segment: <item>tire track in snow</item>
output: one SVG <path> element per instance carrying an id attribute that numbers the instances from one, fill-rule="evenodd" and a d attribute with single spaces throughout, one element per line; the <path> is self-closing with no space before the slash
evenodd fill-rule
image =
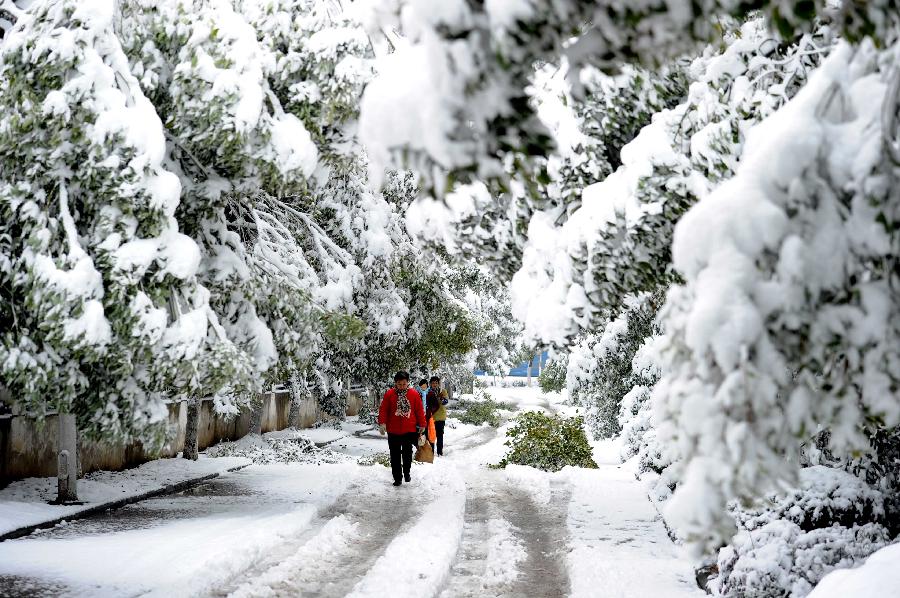
<path id="1" fill-rule="evenodd" d="M 568 596 L 570 584 L 565 558 L 568 535 L 566 524 L 570 490 L 567 484 L 555 480 L 551 485 L 551 500 L 546 504 L 539 504 L 528 491 L 512 486 L 504 501 L 509 507 L 507 515 L 511 524 L 520 531 L 521 538 L 528 549 L 528 556 L 522 568 L 523 573 L 514 585 L 508 596 Z"/>
<path id="2" fill-rule="evenodd" d="M 353 587 L 350 598 L 379 598 L 390 595 L 403 596 L 434 596 L 448 575 L 451 563 L 457 551 L 462 533 L 466 490 L 464 481 L 457 467 L 450 463 L 440 461 L 433 466 L 422 466 L 421 487 L 411 498 L 424 505 L 423 514 L 403 533 L 394 538 L 363 579 Z"/>
<path id="3" fill-rule="evenodd" d="M 510 481 L 503 473 L 471 468 L 467 472 L 467 494 L 464 532 L 460 550 L 441 598 L 471 598 L 483 596 L 509 597 L 565 595 L 570 587 L 563 554 L 566 544 L 566 508 L 569 491 L 563 484 L 553 488 L 553 497 L 545 504 L 537 502 L 531 494 Z"/>

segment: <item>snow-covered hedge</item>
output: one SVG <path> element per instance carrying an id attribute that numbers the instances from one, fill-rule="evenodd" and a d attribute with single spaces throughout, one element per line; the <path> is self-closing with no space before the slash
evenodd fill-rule
<path id="1" fill-rule="evenodd" d="M 718 576 L 710 584 L 717 594 L 729 597 L 761 597 L 781 596 L 795 598 L 805 597 L 825 575 L 834 569 L 855 566 L 871 554 L 891 542 L 891 533 L 886 525 L 883 493 L 847 472 L 824 466 L 813 466 L 801 470 L 799 487 L 789 492 L 771 496 L 764 506 L 754 509 L 733 509 L 740 531 L 718 554 Z"/>

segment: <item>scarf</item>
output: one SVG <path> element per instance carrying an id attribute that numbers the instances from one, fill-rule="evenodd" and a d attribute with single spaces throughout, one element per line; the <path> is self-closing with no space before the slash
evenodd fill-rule
<path id="1" fill-rule="evenodd" d="M 397 399 L 397 405 L 395 415 L 398 416 L 407 418 L 410 416 L 411 408 L 407 394 L 408 390 L 402 390 L 396 389 Z"/>

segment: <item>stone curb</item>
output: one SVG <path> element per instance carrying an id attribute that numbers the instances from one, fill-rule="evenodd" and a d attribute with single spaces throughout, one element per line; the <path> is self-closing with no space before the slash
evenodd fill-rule
<path id="1" fill-rule="evenodd" d="M 29 535 L 37 530 L 51 528 L 63 522 L 86 518 L 101 512 L 115 509 L 151 498 L 185 490 L 201 483 L 218 477 L 223 474 L 240 470 L 252 464 L 248 463 L 229 468 L 224 471 L 219 472 L 165 486 L 139 494 L 109 502 L 91 506 L 82 510 L 71 513 L 65 516 L 39 523 L 30 525 L 10 531 L 0 535 L 0 542 Z"/>

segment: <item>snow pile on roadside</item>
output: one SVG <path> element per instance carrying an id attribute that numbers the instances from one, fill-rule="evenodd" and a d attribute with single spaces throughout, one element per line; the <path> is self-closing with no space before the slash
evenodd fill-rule
<path id="1" fill-rule="evenodd" d="M 221 443 L 207 450 L 207 455 L 214 457 L 240 457 L 248 459 L 255 464 L 264 465 L 275 463 L 302 463 L 325 464 L 341 463 L 348 461 L 349 457 L 333 451 L 318 448 L 312 441 L 300 435 L 290 435 L 275 433 L 262 435 L 249 434 L 236 441 Z"/>
<path id="2" fill-rule="evenodd" d="M 57 481 L 56 477 L 30 478 L 16 481 L 0 491 L 0 534 L 69 516 L 105 504 L 141 495 L 177 484 L 211 475 L 219 474 L 232 469 L 248 465 L 251 461 L 237 454 L 228 458 L 210 459 L 205 457 L 195 462 L 179 458 L 159 459 L 145 463 L 136 468 L 115 472 L 103 471 L 93 472 L 78 480 L 78 494 L 84 505 L 50 505 L 46 502 L 56 499 Z"/>
<path id="3" fill-rule="evenodd" d="M 722 595 L 772 595 L 780 593 L 796 597 L 806 596 L 823 577 L 834 569 L 851 567 L 864 561 L 868 556 L 890 543 L 891 536 L 883 493 L 848 472 L 824 466 L 811 466 L 801 470 L 799 484 L 794 489 L 769 496 L 766 502 L 754 508 L 733 508 L 740 530 L 718 554 L 718 575 L 711 582 L 711 588 Z"/>

